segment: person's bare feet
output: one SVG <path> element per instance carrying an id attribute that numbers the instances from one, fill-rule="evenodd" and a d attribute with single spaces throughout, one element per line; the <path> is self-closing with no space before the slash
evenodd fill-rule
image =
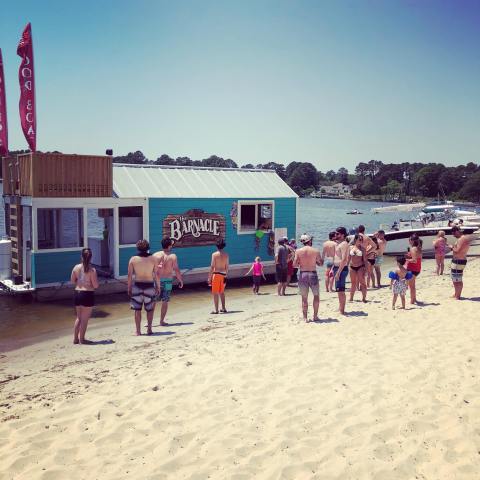
<path id="1" fill-rule="evenodd" d="M 153 333 L 154 332 L 150 329 L 148 330 L 147 331 L 147 335 L 152 335 Z"/>
<path id="2" fill-rule="evenodd" d="M 74 339 L 73 342 L 73 344 L 78 344 L 81 342 L 77 339 Z"/>

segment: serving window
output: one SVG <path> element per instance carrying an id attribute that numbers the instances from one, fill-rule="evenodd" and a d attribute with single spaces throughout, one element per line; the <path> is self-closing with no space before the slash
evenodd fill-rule
<path id="1" fill-rule="evenodd" d="M 83 247 L 83 210 L 74 208 L 58 208 L 54 209 L 38 208 L 37 214 L 38 249 L 53 249 Z"/>
<path id="2" fill-rule="evenodd" d="M 128 207 L 119 207 L 119 245 L 127 245 L 134 244 L 139 240 L 143 238 L 143 206 L 132 206 Z"/>
<path id="3" fill-rule="evenodd" d="M 239 201 L 238 207 L 239 211 L 238 220 L 238 233 L 242 234 L 249 233 L 253 233 L 258 230 L 269 231 L 273 229 L 274 225 L 273 221 L 274 219 L 274 201 Z"/>

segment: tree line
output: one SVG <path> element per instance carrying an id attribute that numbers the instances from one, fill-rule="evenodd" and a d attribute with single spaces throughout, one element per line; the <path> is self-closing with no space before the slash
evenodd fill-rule
<path id="1" fill-rule="evenodd" d="M 315 191 L 319 190 L 320 186 L 341 183 L 354 186 L 352 192 L 353 196 L 379 198 L 397 201 L 437 197 L 437 196 L 454 200 L 465 200 L 480 203 L 480 166 L 472 162 L 454 167 L 448 167 L 439 163 L 411 163 L 407 162 L 396 164 L 373 160 L 358 163 L 353 172 L 343 167 L 325 172 L 319 171 L 312 163 L 293 161 L 286 165 L 275 162 L 248 164 L 239 167 L 235 161 L 229 158 L 225 159 L 216 155 L 200 160 L 193 160 L 186 156 L 173 158 L 165 153 L 154 160 L 148 159 L 140 150 L 112 158 L 114 163 L 184 166 L 194 166 L 224 168 L 253 168 L 274 170 L 299 196 L 306 196 Z M 9 154 L 26 153 L 28 150 L 17 150 Z"/>
<path id="2" fill-rule="evenodd" d="M 275 162 L 248 164 L 239 167 L 235 161 L 214 155 L 201 160 L 193 160 L 188 157 L 173 158 L 165 154 L 152 161 L 146 158 L 140 150 L 123 156 L 114 156 L 113 161 L 118 163 L 151 164 L 159 165 L 270 169 L 275 171 L 298 195 L 305 196 L 319 189 L 320 186 L 341 183 L 354 186 L 352 193 L 356 196 L 375 196 L 398 201 L 407 199 L 437 197 L 466 200 L 480 203 L 480 166 L 472 162 L 454 167 L 448 167 L 439 163 L 411 163 L 407 162 L 396 164 L 373 160 L 359 163 L 351 173 L 344 167 L 324 172 L 320 171 L 310 162 L 291 162 L 287 165 Z"/>

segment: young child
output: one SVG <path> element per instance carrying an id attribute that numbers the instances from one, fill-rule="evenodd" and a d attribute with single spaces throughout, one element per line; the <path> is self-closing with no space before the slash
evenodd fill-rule
<path id="1" fill-rule="evenodd" d="M 392 308 L 395 311 L 395 306 L 398 296 L 400 295 L 402 307 L 400 308 L 405 309 L 405 296 L 408 286 L 408 281 L 412 278 L 413 274 L 405 269 L 406 258 L 402 256 L 396 258 L 397 264 L 397 270 L 389 272 L 389 277 L 391 280 L 391 287 L 393 295 Z"/>
<path id="2" fill-rule="evenodd" d="M 258 295 L 262 276 L 265 281 L 266 279 L 263 269 L 264 269 L 263 265 L 261 262 L 261 258 L 257 256 L 255 259 L 255 261 L 245 275 L 248 276 L 253 270 L 253 293 Z"/>
<path id="3" fill-rule="evenodd" d="M 433 241 L 433 245 L 435 250 L 436 270 L 436 275 L 443 275 L 444 269 L 444 263 L 446 251 L 447 243 L 445 236 L 445 231 L 441 230 L 437 233 L 437 238 Z"/>

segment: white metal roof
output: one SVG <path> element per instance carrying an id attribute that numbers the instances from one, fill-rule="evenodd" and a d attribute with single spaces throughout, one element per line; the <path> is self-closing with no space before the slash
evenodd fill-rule
<path id="1" fill-rule="evenodd" d="M 277 198 L 297 197 L 294 191 L 272 170 L 194 167 L 113 164 L 113 189 L 116 196 L 120 198 L 132 198 L 136 197 L 159 198 Z"/>

